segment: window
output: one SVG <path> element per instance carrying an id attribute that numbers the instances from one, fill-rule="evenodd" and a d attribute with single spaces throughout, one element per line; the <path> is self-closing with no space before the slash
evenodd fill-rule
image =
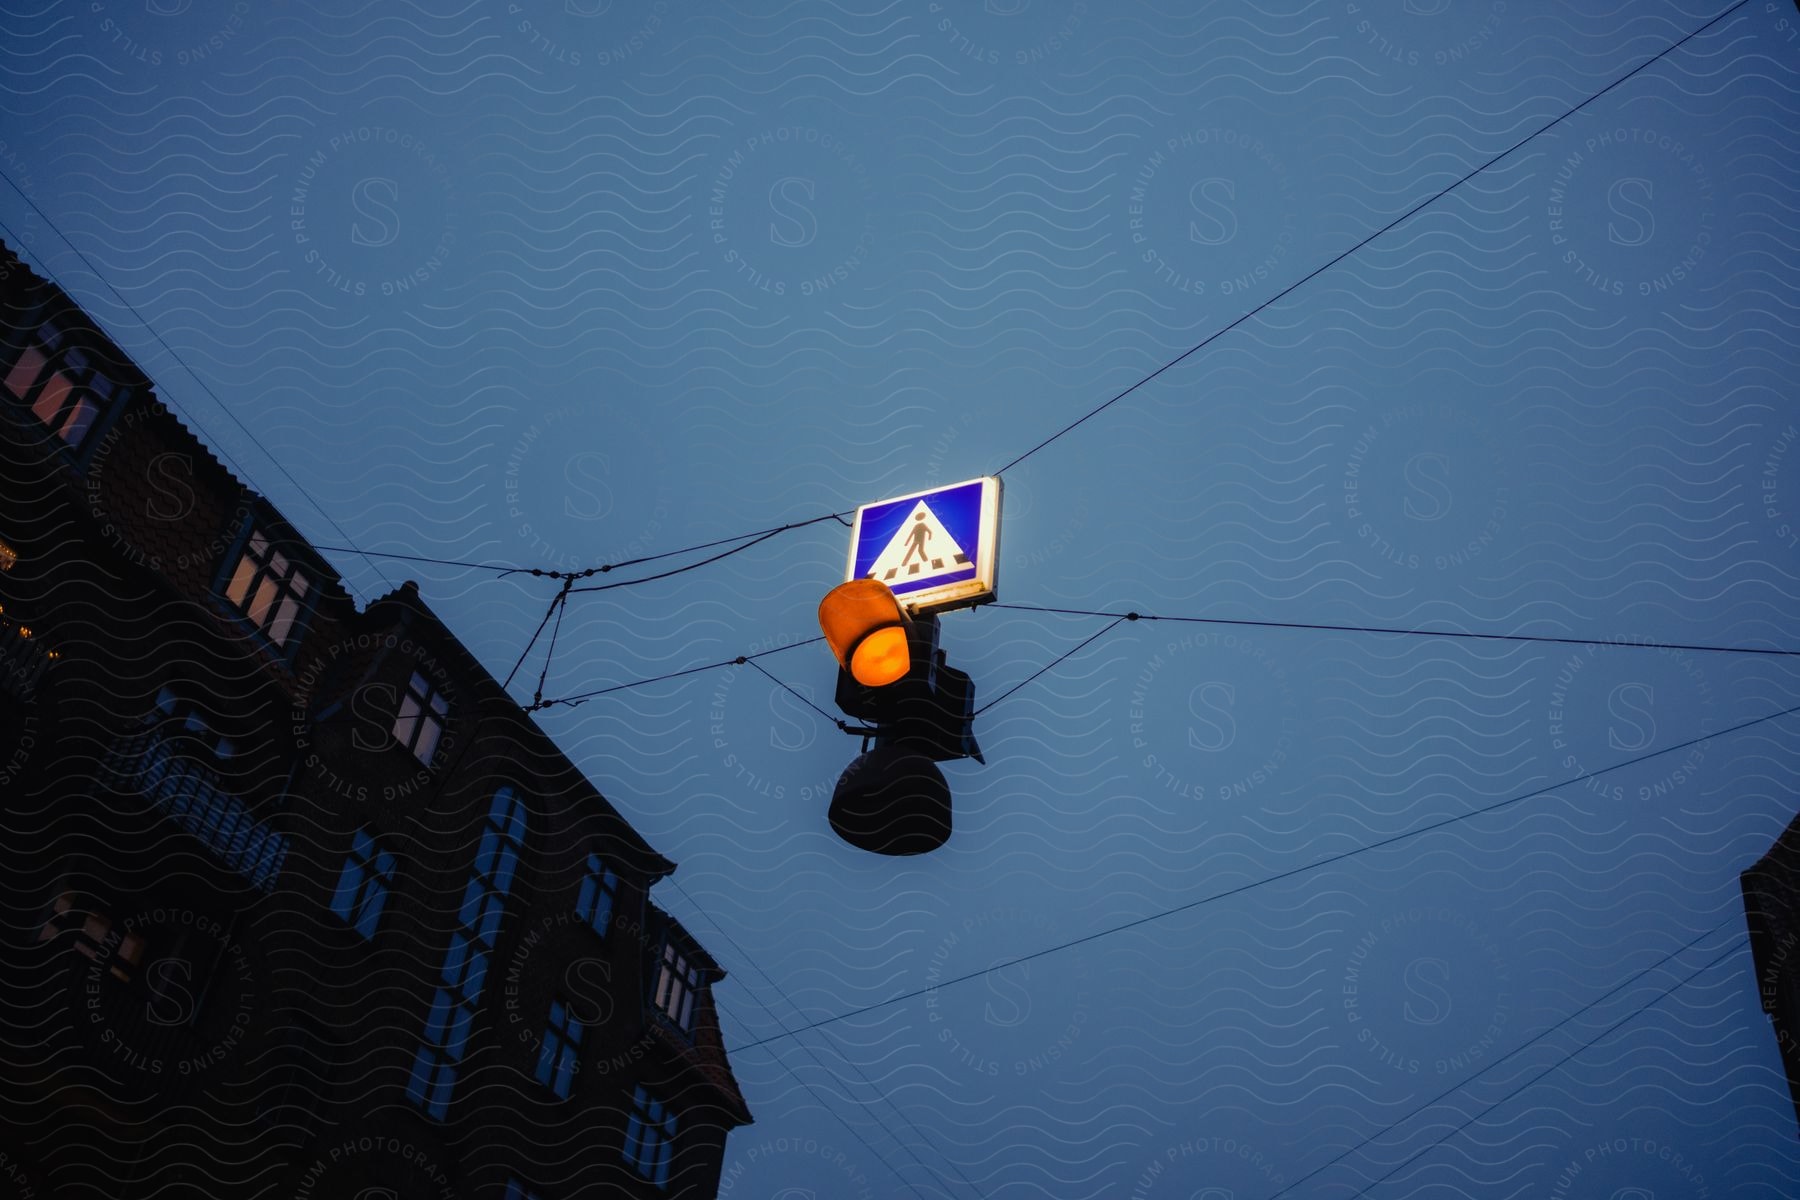
<path id="1" fill-rule="evenodd" d="M 452 994 L 440 987 L 435 993 L 423 1035 L 424 1043 L 415 1059 L 408 1085 L 408 1095 L 438 1121 L 446 1118 L 456 1075 L 456 1065 L 466 1044 L 468 1029 L 468 1019 L 452 1026 Z"/>
<path id="2" fill-rule="evenodd" d="M 235 742 L 214 730 L 211 719 L 192 702 L 181 699 L 173 689 L 166 686 L 160 689 L 152 712 L 145 716 L 146 725 L 169 721 L 168 728 L 177 734 L 180 747 L 183 751 L 203 750 L 221 765 L 231 759 L 236 752 Z"/>
<path id="3" fill-rule="evenodd" d="M 79 448 L 86 439 L 102 409 L 117 394 L 117 385 L 91 368 L 89 356 L 79 348 L 56 353 L 64 335 L 54 324 L 46 324 L 39 329 L 36 343 L 26 345 L 6 371 L 4 385 L 12 395 L 30 404 L 34 415 L 72 447 Z"/>
<path id="4" fill-rule="evenodd" d="M 301 615 L 309 590 L 309 581 L 296 562 L 272 547 L 262 532 L 252 529 L 238 561 L 225 588 L 226 599 L 232 603 L 279 647 L 286 646 Z"/>
<path id="5" fill-rule="evenodd" d="M 535 1072 L 537 1081 L 548 1086 L 560 1099 L 568 1097 L 573 1078 L 578 1068 L 578 1051 L 582 1034 L 582 1025 L 573 1018 L 567 1005 L 561 1001 L 553 1001 L 550 1008 L 549 1024 L 544 1037 Z"/>
<path id="6" fill-rule="evenodd" d="M 508 1180 L 504 1194 L 503 1200 L 541 1200 L 538 1194 L 530 1189 L 520 1180 L 515 1177 Z"/>
<path id="7" fill-rule="evenodd" d="M 390 852 L 376 849 L 373 839 L 366 831 L 358 830 L 354 835 L 351 853 L 346 859 L 332 902 L 332 910 L 366 939 L 373 938 L 394 875 L 395 861 Z"/>
<path id="8" fill-rule="evenodd" d="M 393 728 L 393 736 L 425 766 L 431 765 L 443 728 L 449 702 L 416 670 L 412 675 L 396 716 Z"/>
<path id="9" fill-rule="evenodd" d="M 691 1031 L 694 994 L 699 984 L 698 971 L 675 947 L 672 941 L 665 940 L 661 964 L 653 1002 L 683 1031 Z"/>
<path id="10" fill-rule="evenodd" d="M 74 950 L 90 960 L 98 962 L 110 957 L 109 974 L 122 982 L 128 982 L 144 963 L 145 940 L 137 933 L 118 933 L 109 914 L 100 911 L 82 909 L 78 904 L 79 897 L 74 892 L 63 892 L 54 900 L 50 917 L 39 933 L 39 941 L 49 941 L 65 934 L 72 934 Z"/>
<path id="11" fill-rule="evenodd" d="M 460 927 L 451 938 L 408 1086 L 408 1095 L 433 1118 L 445 1120 L 458 1066 L 464 1054 L 485 981 L 489 957 L 494 948 L 506 898 L 516 871 L 525 831 L 525 808 L 512 787 L 502 787 L 495 795 L 483 828 L 471 873 L 458 913 Z"/>
<path id="12" fill-rule="evenodd" d="M 620 879 L 613 870 L 603 864 L 598 853 L 589 853 L 586 860 L 586 869 L 576 904 L 576 912 L 598 932 L 603 935 L 607 932 L 617 896 Z"/>
<path id="13" fill-rule="evenodd" d="M 23 399 L 28 396 L 39 380 L 48 364 L 45 354 L 35 346 L 27 345 L 6 376 L 5 385 L 16 397 Z"/>
<path id="14" fill-rule="evenodd" d="M 190 709 L 183 720 L 181 730 L 183 735 L 208 750 L 215 759 L 221 762 L 229 760 L 236 752 L 235 742 L 212 729 L 206 718 L 196 709 Z"/>
<path id="15" fill-rule="evenodd" d="M 676 1129 L 675 1115 L 660 1101 L 653 1098 L 641 1084 L 635 1091 L 624 1143 L 624 1159 L 640 1175 L 662 1187 L 667 1187 L 673 1139 Z"/>

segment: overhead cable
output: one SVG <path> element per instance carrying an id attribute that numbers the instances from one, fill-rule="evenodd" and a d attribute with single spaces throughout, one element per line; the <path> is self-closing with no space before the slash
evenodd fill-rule
<path id="1" fill-rule="evenodd" d="M 1073 939 L 1042 948 L 975 971 L 932 984 L 929 988 L 913 989 L 867 1005 L 821 1019 L 788 1034 L 772 1036 L 730 1048 L 732 1054 L 814 1029 L 871 1013 L 936 990 L 984 978 L 990 974 L 1156 922 L 1283 881 L 1302 876 L 1371 851 L 1381 849 L 1503 809 L 1635 765 L 1761 725 L 1800 712 L 1800 704 L 1606 766 L 1582 772 L 1564 780 L 1340 852 L 1258 879 L 1222 890 Z"/>

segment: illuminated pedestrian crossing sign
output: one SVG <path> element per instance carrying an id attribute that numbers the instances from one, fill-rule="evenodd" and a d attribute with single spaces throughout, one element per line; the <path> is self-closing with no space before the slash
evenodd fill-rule
<path id="1" fill-rule="evenodd" d="M 872 578 L 887 584 L 904 607 L 918 613 L 933 613 L 985 603 L 994 599 L 1001 487 L 998 477 L 984 477 L 861 506 L 854 521 L 846 580 Z"/>

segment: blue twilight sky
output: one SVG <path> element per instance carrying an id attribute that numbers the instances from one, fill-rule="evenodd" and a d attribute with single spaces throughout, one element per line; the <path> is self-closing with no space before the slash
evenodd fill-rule
<path id="1" fill-rule="evenodd" d="M 1057 608 L 1760 647 L 1800 646 L 1800 15 L 1789 0 L 1754 0 L 1545 133 L 1536 131 L 1726 9 L 1726 0 L 1131 0 L 789 0 L 771 4 L 612 0 L 254 3 L 238 0 L 39 0 L 5 6 L 0 166 L 47 218 L 0 185 L 2 234 L 94 311 L 219 449 L 320 544 L 495 563 L 578 568 L 675 549 L 989 473 L 1422 202 L 1424 209 L 1006 473 L 1001 600 Z M 1736 878 L 1793 816 L 1800 716 L 1768 722 L 1567 787 L 1574 777 L 1800 704 L 1795 663 L 1752 655 L 1139 622 L 1121 625 L 981 718 L 986 765 L 950 764 L 958 827 L 941 852 L 901 862 L 860 854 L 829 834 L 824 805 L 855 744 L 751 667 L 708 671 L 546 712 L 542 724 L 680 871 L 657 891 L 732 971 L 718 998 L 756 1124 L 732 1136 L 722 1196 L 1267 1199 L 1318 1169 L 1292 1196 L 1790 1197 L 1800 1176 L 1794 1116 L 1748 963 Z M 583 692 L 813 638 L 817 599 L 842 576 L 847 530 L 825 521 L 670 580 L 575 599 L 562 628 L 547 694 Z M 511 668 L 555 589 L 548 580 L 334 554 L 364 599 L 408 577 L 499 677 Z M 945 618 L 944 644 L 989 700 L 1106 625 L 1097 618 L 986 609 Z M 805 696 L 829 701 L 831 662 L 817 645 L 759 660 Z M 1522 802 L 1208 902 L 1207 898 L 1546 787 Z"/>

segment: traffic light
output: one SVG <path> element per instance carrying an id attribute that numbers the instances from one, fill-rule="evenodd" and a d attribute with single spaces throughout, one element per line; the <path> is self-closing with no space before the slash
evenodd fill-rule
<path id="1" fill-rule="evenodd" d="M 860 578 L 834 588 L 819 606 L 820 625 L 839 664 L 835 701 L 841 710 L 869 726 L 864 752 L 848 766 L 834 791 L 829 817 L 835 833 L 860 848 L 893 856 L 933 851 L 948 839 L 951 828 L 950 792 L 937 762 L 966 757 L 984 762 L 973 734 L 974 686 L 970 675 L 947 666 L 945 653 L 938 647 L 939 623 L 935 615 L 908 615 L 883 582 Z"/>

